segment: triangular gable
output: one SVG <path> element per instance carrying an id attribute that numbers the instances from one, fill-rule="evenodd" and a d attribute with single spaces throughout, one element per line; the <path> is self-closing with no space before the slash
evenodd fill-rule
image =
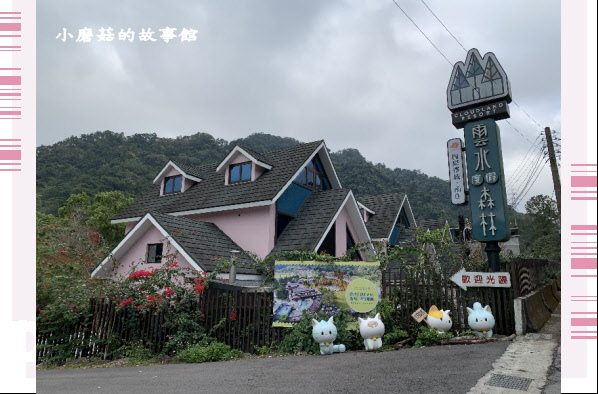
<path id="1" fill-rule="evenodd" d="M 333 189 L 341 189 L 342 187 L 327 150 L 325 143 L 323 141 L 313 152 L 298 170 L 295 172 L 272 200 L 272 203 L 276 202 L 292 183 L 306 166 L 310 163 L 313 158 L 318 155 Z M 318 153 L 323 152 L 323 155 Z"/>
<path id="2" fill-rule="evenodd" d="M 216 169 L 216 173 L 223 173 L 228 167 L 232 162 L 238 154 L 241 154 L 254 163 L 259 166 L 269 170 L 273 168 L 270 164 L 266 163 L 262 160 L 258 159 L 256 154 L 251 154 L 245 149 L 237 145 L 225 158 L 218 166 Z"/>
<path id="3" fill-rule="evenodd" d="M 361 202 L 357 201 L 357 204 L 360 209 L 363 209 L 373 215 L 375 214 L 375 211 L 374 211 L 363 204 Z"/>
<path id="4" fill-rule="evenodd" d="M 197 182 L 201 182 L 203 180 L 202 179 L 196 176 L 189 174 L 183 170 L 180 166 L 179 166 L 170 160 L 155 178 L 153 181 L 154 185 L 155 184 L 159 183 L 165 175 L 166 174 L 167 174 L 170 169 L 174 169 L 179 172 L 182 176 L 193 181 Z"/>
<path id="5" fill-rule="evenodd" d="M 152 227 L 155 227 L 176 250 L 196 270 L 203 273 L 207 272 L 198 265 L 195 261 L 176 240 L 172 238 L 169 234 L 150 213 L 147 213 L 123 239 L 103 261 L 98 266 L 91 274 L 91 278 L 96 278 L 97 275 L 101 273 L 107 274 L 112 267 L 112 262 L 118 259 L 128 251 L 129 247 L 142 238 L 146 231 Z"/>
<path id="6" fill-rule="evenodd" d="M 390 239 L 395 226 L 396 225 L 401 212 L 405 207 L 405 212 L 409 221 L 412 225 L 412 227 L 417 227 L 416 222 L 407 196 L 406 193 L 401 204 L 398 210 L 392 226 L 388 235 L 387 239 Z"/>
<path id="7" fill-rule="evenodd" d="M 345 206 L 347 207 L 347 211 L 348 213 L 354 228 L 361 242 L 365 242 L 362 240 L 367 240 L 370 254 L 374 251 L 368 231 L 359 211 L 357 203 L 352 192 L 350 190 L 345 199 L 338 209 L 317 243 L 313 251 L 317 252 L 326 237 Z"/>

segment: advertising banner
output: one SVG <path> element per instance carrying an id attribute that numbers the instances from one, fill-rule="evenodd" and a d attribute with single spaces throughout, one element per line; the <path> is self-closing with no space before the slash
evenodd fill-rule
<path id="1" fill-rule="evenodd" d="M 333 316 L 344 310 L 356 316 L 362 313 L 366 313 L 375 308 L 380 298 L 381 284 L 381 274 L 379 262 L 339 262 L 334 265 L 326 262 L 314 261 L 276 261 L 275 266 L 274 297 L 273 313 L 274 317 L 273 326 L 289 326 L 300 321 L 304 311 L 311 313 L 321 312 L 327 315 Z"/>

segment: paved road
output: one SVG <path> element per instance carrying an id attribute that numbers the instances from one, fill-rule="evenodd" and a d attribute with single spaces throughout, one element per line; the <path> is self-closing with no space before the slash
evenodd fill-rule
<path id="1" fill-rule="evenodd" d="M 510 342 L 495 342 L 487 344 L 444 346 L 379 353 L 353 352 L 328 356 L 292 356 L 242 360 L 227 362 L 196 364 L 183 364 L 135 367 L 37 371 L 37 393 L 241 393 L 259 393 L 266 392 L 289 393 L 294 392 L 325 393 L 465 393 L 492 368 L 492 364 L 505 350 Z"/>

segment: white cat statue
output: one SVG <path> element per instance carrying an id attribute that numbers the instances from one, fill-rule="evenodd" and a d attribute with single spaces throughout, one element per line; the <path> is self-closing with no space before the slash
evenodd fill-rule
<path id="1" fill-rule="evenodd" d="M 385 329 L 383 322 L 381 320 L 379 312 L 374 318 L 369 318 L 365 319 L 358 318 L 359 327 L 360 333 L 364 340 L 364 344 L 366 351 L 376 350 L 382 347 L 382 342 L 381 337 L 384 335 Z"/>
<path id="2" fill-rule="evenodd" d="M 434 329 L 439 333 L 444 333 L 451 330 L 452 326 L 452 320 L 450 317 L 450 310 L 439 310 L 434 304 L 429 310 L 426 320 L 429 326 Z"/>

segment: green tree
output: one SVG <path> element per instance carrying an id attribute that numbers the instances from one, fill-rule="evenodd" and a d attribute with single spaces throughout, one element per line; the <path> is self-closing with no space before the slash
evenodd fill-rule
<path id="1" fill-rule="evenodd" d="M 525 204 L 526 214 L 520 225 L 522 257 L 547 259 L 553 262 L 560 262 L 560 221 L 557 209 L 556 201 L 545 195 L 538 195 L 533 197 Z"/>
<path id="2" fill-rule="evenodd" d="M 125 228 L 125 224 L 112 224 L 110 221 L 113 216 L 133 202 L 133 198 L 126 198 L 121 191 L 99 192 L 91 199 L 86 193 L 82 193 L 71 195 L 63 206 L 57 211 L 60 218 L 68 220 L 70 224 L 74 229 L 79 230 L 84 227 L 88 227 L 98 232 L 110 246 L 115 246 L 124 235 Z"/>

